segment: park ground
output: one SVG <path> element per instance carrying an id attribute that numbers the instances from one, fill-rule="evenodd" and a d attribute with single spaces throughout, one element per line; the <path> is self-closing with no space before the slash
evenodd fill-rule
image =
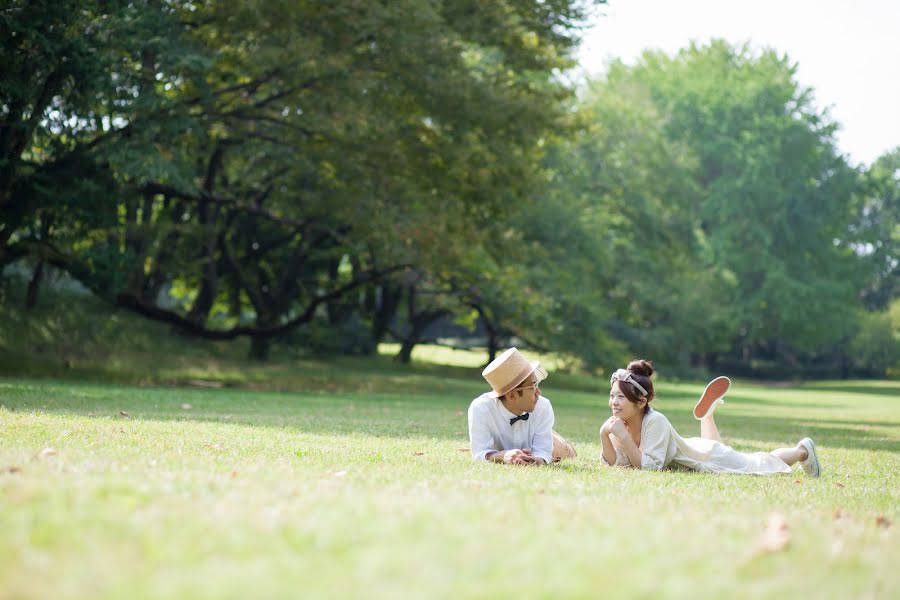
<path id="1" fill-rule="evenodd" d="M 105 356 L 104 367 L 5 356 L 0 394 L 0 598 L 343 598 L 450 597 L 454 598 L 741 597 L 888 598 L 900 587 L 900 475 L 900 383 L 887 381 L 817 382 L 773 386 L 736 380 L 718 419 L 725 441 L 744 451 L 768 450 L 810 435 L 817 441 L 825 473 L 817 480 L 806 478 L 798 468 L 790 477 L 717 476 L 684 472 L 645 472 L 601 466 L 597 430 L 606 416 L 606 386 L 599 378 L 552 373 L 543 391 L 555 405 L 558 431 L 576 443 L 579 458 L 549 467 L 512 467 L 472 462 L 467 451 L 466 409 L 471 398 L 484 391 L 477 354 L 422 347 L 412 367 L 396 365 L 388 358 L 314 360 L 297 358 L 256 367 L 223 359 L 162 357 L 141 367 L 133 355 Z M 659 376 L 657 405 L 683 434 L 697 435 L 690 411 L 704 384 Z"/>

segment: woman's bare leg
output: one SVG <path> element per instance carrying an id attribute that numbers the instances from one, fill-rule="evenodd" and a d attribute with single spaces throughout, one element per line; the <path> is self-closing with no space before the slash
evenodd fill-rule
<path id="1" fill-rule="evenodd" d="M 721 442 L 721 438 L 714 419 L 712 410 L 706 416 L 700 420 L 701 434 L 701 438 L 710 439 Z"/>
<path id="2" fill-rule="evenodd" d="M 771 451 L 771 454 L 777 457 L 790 466 L 800 461 L 805 460 L 808 456 L 807 450 L 799 444 L 797 446 L 790 448 L 781 448 Z"/>

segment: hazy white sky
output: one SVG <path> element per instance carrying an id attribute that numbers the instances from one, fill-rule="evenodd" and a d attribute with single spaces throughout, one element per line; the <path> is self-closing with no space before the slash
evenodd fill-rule
<path id="1" fill-rule="evenodd" d="M 900 0 L 753 0 L 608 0 L 608 4 L 599 9 L 592 28 L 585 33 L 579 55 L 582 68 L 589 74 L 602 73 L 608 60 L 615 56 L 630 63 L 647 47 L 673 53 L 693 40 L 705 41 L 716 36 L 738 44 L 749 40 L 755 47 L 772 47 L 798 64 L 797 79 L 800 84 L 814 88 L 818 108 L 829 108 L 831 116 L 842 126 L 838 136 L 839 149 L 854 163 L 870 163 L 884 152 L 900 145 Z"/>

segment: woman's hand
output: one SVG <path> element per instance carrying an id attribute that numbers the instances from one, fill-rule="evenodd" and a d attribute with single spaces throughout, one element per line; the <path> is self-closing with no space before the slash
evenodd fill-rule
<path id="1" fill-rule="evenodd" d="M 610 428 L 614 419 L 617 418 L 611 416 L 603 423 L 598 433 L 602 436 L 610 433 Z"/>
<path id="2" fill-rule="evenodd" d="M 628 435 L 627 429 L 623 420 L 618 417 L 612 417 L 607 421 L 608 425 L 608 430 L 610 433 L 618 438 L 623 439 Z"/>

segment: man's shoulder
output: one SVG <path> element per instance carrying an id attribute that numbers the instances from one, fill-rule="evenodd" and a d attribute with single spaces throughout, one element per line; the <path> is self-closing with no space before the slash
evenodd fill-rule
<path id="1" fill-rule="evenodd" d="M 485 393 L 472 400 L 470 404 L 470 411 L 484 411 L 489 409 L 496 403 L 496 399 L 488 395 L 488 393 Z"/>

